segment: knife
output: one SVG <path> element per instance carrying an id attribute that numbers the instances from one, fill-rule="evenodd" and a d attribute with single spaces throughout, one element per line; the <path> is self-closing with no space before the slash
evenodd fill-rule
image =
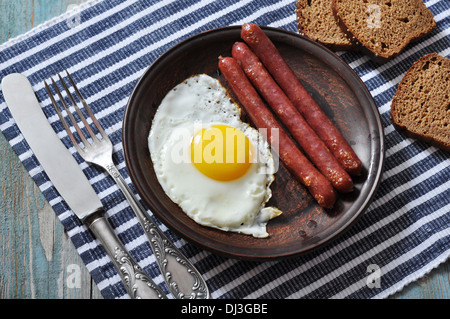
<path id="1" fill-rule="evenodd" d="M 105 211 L 99 198 L 75 160 L 55 133 L 42 110 L 31 85 L 27 78 L 23 74 L 13 73 L 4 77 L 1 83 L 1 87 L 8 107 L 21 132 L 46 173 L 59 193 L 74 213 L 92 232 L 100 242 L 111 259 L 126 288 L 128 294 L 134 299 L 163 299 L 167 298 L 161 288 L 149 277 L 132 257 L 118 238 L 105 216 Z"/>

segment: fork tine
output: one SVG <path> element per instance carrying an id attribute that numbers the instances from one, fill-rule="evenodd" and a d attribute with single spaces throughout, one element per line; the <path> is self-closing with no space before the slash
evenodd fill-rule
<path id="1" fill-rule="evenodd" d="M 85 101 L 83 97 L 77 87 L 69 72 L 66 69 L 65 71 L 75 91 L 84 107 L 88 114 L 100 133 L 103 139 L 108 140 L 109 140 L 108 136 L 107 136 L 102 127 L 96 118 L 88 105 Z"/>
<path id="2" fill-rule="evenodd" d="M 82 141 L 86 148 L 89 145 L 83 133 L 79 127 L 77 123 L 69 109 L 64 99 L 63 98 L 61 93 L 55 82 L 51 76 L 51 80 L 55 90 L 58 95 L 65 110 L 68 115 L 70 120 L 75 128 Z"/>
<path id="3" fill-rule="evenodd" d="M 44 79 L 44 84 L 47 92 L 56 111 L 59 118 L 63 125 L 63 126 L 72 142 L 79 154 L 83 150 L 79 147 L 78 143 L 72 133 L 66 121 L 62 115 L 61 111 L 55 100 L 51 91 L 50 88 L 45 80 Z"/>
<path id="4" fill-rule="evenodd" d="M 58 72 L 58 76 L 65 90 L 75 109 L 78 115 L 87 129 L 90 136 L 93 140 L 98 140 L 97 136 L 95 134 L 92 130 L 86 119 L 79 108 L 75 100 L 69 90 L 65 82 L 59 73 Z M 76 91 L 78 91 L 77 88 Z"/>

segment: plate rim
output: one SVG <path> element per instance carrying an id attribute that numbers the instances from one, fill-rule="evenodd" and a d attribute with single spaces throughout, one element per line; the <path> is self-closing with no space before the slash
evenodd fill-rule
<path id="1" fill-rule="evenodd" d="M 339 56 L 325 46 L 297 33 L 283 29 L 266 26 L 260 26 L 263 31 L 267 31 L 284 34 L 286 36 L 299 38 L 307 43 L 311 46 L 323 51 L 337 61 L 341 71 L 343 70 L 359 83 L 358 89 L 362 89 L 363 96 L 370 106 L 370 110 L 375 121 L 376 127 L 378 147 L 376 147 L 378 156 L 378 169 L 372 177 L 368 174 L 367 179 L 371 178 L 376 182 L 370 188 L 366 198 L 362 201 L 362 205 L 337 229 L 333 233 L 314 243 L 309 248 L 270 256 L 266 255 L 262 256 L 245 254 L 225 251 L 208 246 L 196 240 L 183 236 L 183 232 L 174 227 L 166 218 L 159 216 L 164 214 L 160 213 L 156 207 L 152 203 L 145 200 L 146 196 L 142 196 L 143 191 L 140 187 L 133 170 L 128 147 L 127 134 L 127 125 L 130 115 L 130 110 L 137 92 L 149 73 L 165 58 L 185 45 L 202 37 L 209 36 L 214 33 L 233 30 L 241 30 L 242 25 L 235 25 L 231 26 L 221 27 L 200 32 L 194 35 L 182 40 L 164 52 L 150 65 L 145 70 L 135 85 L 128 99 L 125 110 L 122 125 L 122 139 L 124 160 L 127 171 L 132 183 L 146 205 L 151 211 L 157 219 L 162 219 L 163 224 L 174 231 L 184 239 L 208 251 L 224 257 L 255 261 L 263 261 L 283 259 L 297 256 L 312 252 L 334 241 L 348 231 L 360 218 L 370 205 L 379 187 L 384 168 L 385 154 L 385 140 L 384 131 L 379 111 L 373 97 L 365 84 L 355 71 Z M 369 167 L 373 165 L 373 158 L 371 155 Z M 342 78 L 347 82 L 348 78 Z M 371 172 L 370 167 L 367 173 Z"/>

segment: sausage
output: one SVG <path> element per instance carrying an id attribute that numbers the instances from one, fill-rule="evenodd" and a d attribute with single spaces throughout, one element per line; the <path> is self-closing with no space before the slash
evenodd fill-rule
<path id="1" fill-rule="evenodd" d="M 247 113 L 253 123 L 259 128 L 267 128 L 267 139 L 273 149 L 278 149 L 278 154 L 280 158 L 289 170 L 302 184 L 306 186 L 319 205 L 326 208 L 332 208 L 337 198 L 336 192 L 331 184 L 314 166 L 297 147 L 292 140 L 282 128 L 256 91 L 235 59 L 230 57 L 224 57 L 219 60 L 219 69 L 233 92 Z M 278 128 L 278 139 L 272 136 L 271 131 Z"/>
<path id="2" fill-rule="evenodd" d="M 267 107 L 252 85 L 235 59 L 231 57 L 224 57 L 219 59 L 219 68 L 226 81 L 253 123 L 259 128 L 267 128 L 267 140 L 273 149 L 278 149 L 278 155 L 288 169 L 309 191 L 320 206 L 327 208 L 332 208 L 336 200 L 337 196 L 335 190 L 331 184 L 314 166 L 297 147 L 293 141 L 284 131 L 271 112 Z M 271 134 L 272 129 L 278 129 L 278 139 Z"/>
<path id="3" fill-rule="evenodd" d="M 332 184 L 339 192 L 346 193 L 353 191 L 353 182 L 351 177 L 343 168 L 331 152 L 324 143 L 309 125 L 270 75 L 256 56 L 244 42 L 238 42 L 233 45 L 232 51 L 232 55 L 240 65 L 247 76 L 281 121 L 309 158 L 316 166 L 319 170 Z"/>
<path id="4" fill-rule="evenodd" d="M 272 76 L 302 115 L 308 123 L 316 132 L 332 152 L 344 168 L 350 175 L 355 176 L 360 175 L 362 170 L 362 163 L 352 148 L 340 132 L 312 97 L 280 54 L 276 47 L 259 26 L 255 24 L 247 23 L 242 26 L 241 33 L 241 38 L 245 41 L 267 69 Z"/>

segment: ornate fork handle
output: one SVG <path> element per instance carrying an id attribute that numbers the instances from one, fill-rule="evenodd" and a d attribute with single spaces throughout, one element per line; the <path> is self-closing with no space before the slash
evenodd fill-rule
<path id="1" fill-rule="evenodd" d="M 104 216 L 104 210 L 99 210 L 91 215 L 84 221 L 87 225 L 101 242 L 107 253 L 109 255 L 121 278 L 129 295 L 135 299 L 165 299 L 167 298 L 164 293 L 142 269 L 127 251 L 115 234 L 109 223 Z"/>
<path id="2" fill-rule="evenodd" d="M 155 255 L 158 265 L 172 295 L 178 299 L 209 299 L 209 291 L 207 286 L 200 274 L 186 257 L 171 242 L 155 223 L 148 218 L 145 210 L 136 198 L 118 170 L 114 164 L 110 163 L 104 167 L 114 179 L 117 184 L 130 204 L 144 230 Z"/>

